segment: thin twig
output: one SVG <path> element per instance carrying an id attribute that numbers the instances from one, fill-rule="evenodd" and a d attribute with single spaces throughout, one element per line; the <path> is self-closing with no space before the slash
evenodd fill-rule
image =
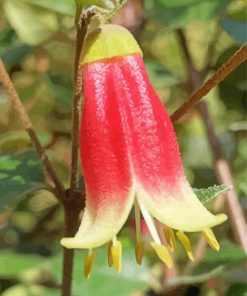
<path id="1" fill-rule="evenodd" d="M 177 121 L 180 118 L 186 113 L 187 113 L 190 108 L 197 103 L 215 86 L 220 82 L 242 63 L 247 60 L 247 43 L 246 43 L 224 64 L 203 84 L 197 89 L 194 92 L 184 104 L 170 116 L 173 122 Z M 178 36 L 180 36 L 181 44 L 183 43 L 182 38 L 180 35 L 180 30 L 178 30 Z M 187 50 L 183 52 L 188 59 L 188 50 Z M 191 67 L 191 63 L 189 63 L 189 67 Z"/>
<path id="2" fill-rule="evenodd" d="M 0 81 L 6 91 L 9 95 L 15 109 L 18 115 L 34 146 L 47 172 L 53 181 L 55 186 L 58 193 L 56 196 L 59 201 L 61 201 L 65 193 L 65 189 L 61 181 L 58 177 L 43 148 L 33 127 L 29 117 L 17 93 L 3 64 L 2 60 L 0 60 Z"/>
<path id="3" fill-rule="evenodd" d="M 209 114 L 206 102 L 200 102 L 199 109 L 205 125 L 208 138 L 213 155 L 215 159 L 215 170 L 219 181 L 228 184 L 233 184 L 233 180 L 229 165 L 224 158 L 219 140 L 214 130 L 214 126 Z M 233 189 L 225 193 L 227 208 L 234 234 L 237 242 L 242 246 L 243 250 L 247 251 L 247 227 L 243 212 L 236 193 L 235 189 Z M 242 62 L 247 59 L 247 44 L 230 58 L 228 62 L 221 67 L 212 78 L 207 81 L 199 90 L 194 93 L 199 98 L 198 94 L 206 93 L 205 88 L 207 91 L 219 82 L 231 72 Z M 185 36 L 182 30 L 177 30 L 178 38 L 185 57 L 185 63 L 192 88 L 197 89 L 202 84 L 203 80 L 202 76 L 194 67 L 188 48 Z M 182 113 L 182 111 L 174 113 L 178 115 L 173 117 L 173 120 L 178 119 Z M 181 107 L 178 111 L 183 109 Z M 190 103 L 189 106 L 193 106 Z"/>

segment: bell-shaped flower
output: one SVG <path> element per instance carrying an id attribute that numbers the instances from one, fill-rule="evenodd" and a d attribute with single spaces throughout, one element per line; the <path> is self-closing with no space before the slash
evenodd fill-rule
<path id="1" fill-rule="evenodd" d="M 140 228 L 141 214 L 145 220 L 153 240 L 151 244 L 157 254 L 168 266 L 172 266 L 172 260 L 169 252 L 175 250 L 175 239 L 174 228 L 178 239 L 186 249 L 189 259 L 194 260 L 189 238 L 184 232 L 202 232 L 211 246 L 217 250 L 219 246 L 211 228 L 225 221 L 227 217 L 223 214 L 214 215 L 205 208 L 195 195 L 185 176 L 176 137 L 172 123 L 161 101 L 151 85 L 143 62 L 141 50 L 132 35 L 125 28 L 115 25 L 105 25 L 90 34 L 86 40 L 82 55 L 81 62 L 85 100 L 81 124 L 81 140 L 80 145 L 82 166 L 86 191 L 86 207 L 79 230 L 73 238 L 63 238 L 60 243 L 67 248 L 77 248 L 90 249 L 85 266 L 85 276 L 89 277 L 95 253 L 91 250 L 108 242 L 109 265 L 114 265 L 117 270 L 121 270 L 121 245 L 116 237 L 126 221 L 133 206 L 135 207 L 137 243 L 136 252 L 137 262 L 141 262 L 143 251 L 143 245 Z M 155 219 L 166 225 L 164 232 L 169 249 L 162 244 L 155 225 Z"/>

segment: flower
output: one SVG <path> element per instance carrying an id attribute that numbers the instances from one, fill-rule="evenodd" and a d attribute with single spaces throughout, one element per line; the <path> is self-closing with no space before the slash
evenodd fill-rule
<path id="1" fill-rule="evenodd" d="M 81 158 L 86 190 L 86 207 L 79 230 L 73 238 L 63 238 L 60 243 L 67 248 L 78 248 L 89 249 L 89 254 L 86 260 L 84 272 L 86 277 L 90 276 L 95 254 L 93 249 L 108 242 L 108 264 L 114 266 L 117 271 L 121 271 L 121 243 L 117 239 L 117 235 L 126 221 L 133 205 L 135 210 L 137 244 L 136 249 L 136 259 L 140 264 L 143 254 L 143 243 L 140 230 L 140 220 L 142 215 L 152 236 L 151 244 L 159 257 L 171 268 L 172 264 L 170 252 L 175 250 L 175 228 L 177 237 L 184 247 L 190 259 L 194 260 L 189 237 L 183 232 L 202 232 L 211 247 L 218 250 L 219 246 L 211 228 L 225 221 L 227 218 L 225 214 L 213 215 L 202 205 L 195 195 L 185 176 L 175 133 L 170 118 L 151 84 L 145 69 L 140 48 L 130 33 L 122 27 L 115 25 L 104 25 L 87 37 L 83 50 L 81 64 L 83 75 L 84 95 L 85 99 L 81 127 Z M 164 232 L 168 247 L 162 244 L 155 225 L 155 219 L 166 225 Z"/>

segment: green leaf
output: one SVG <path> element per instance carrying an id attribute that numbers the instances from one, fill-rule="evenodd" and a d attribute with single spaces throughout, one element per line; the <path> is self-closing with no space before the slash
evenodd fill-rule
<path id="1" fill-rule="evenodd" d="M 246 283 L 244 284 L 240 283 L 236 283 L 236 284 L 231 285 L 228 290 L 226 294 L 226 296 L 247 296 L 247 287 Z"/>
<path id="2" fill-rule="evenodd" d="M 42 286 L 34 285 L 29 285 L 20 284 L 13 286 L 4 291 L 1 295 L 4 296 L 12 296 L 16 295 L 21 296 L 57 296 L 61 295 L 61 292 L 58 290 L 46 288 Z"/>
<path id="3" fill-rule="evenodd" d="M 26 45 L 13 46 L 15 47 L 10 48 L 6 51 L 1 54 L 1 57 L 3 61 L 6 65 L 11 66 L 17 63 L 19 63 L 29 54 L 33 51 L 33 47 L 30 46 L 25 44 Z"/>
<path id="4" fill-rule="evenodd" d="M 225 18 L 227 19 L 223 19 L 220 23 L 223 29 L 237 42 L 241 44 L 245 43 L 247 41 L 246 26 L 246 21 L 242 21 L 232 20 L 229 18 Z"/>
<path id="5" fill-rule="evenodd" d="M 145 0 L 146 10 L 150 17 L 157 21 L 164 23 L 172 27 L 178 27 L 185 26 L 191 22 L 200 20 L 201 21 L 208 21 L 221 12 L 223 12 L 227 6 L 231 1 L 229 0 L 184 0 L 186 1 L 180 0 L 173 1 L 165 0 Z"/>
<path id="6" fill-rule="evenodd" d="M 80 7 L 83 7 L 93 5 L 101 7 L 107 9 L 112 9 L 114 8 L 114 4 L 113 1 L 109 0 L 75 0 L 76 4 Z"/>
<path id="7" fill-rule="evenodd" d="M 74 16 L 75 14 L 75 1 L 73 0 L 61 0 L 57 1 L 45 0 L 39 1 L 41 0 L 25 0 L 25 1 L 40 7 L 44 8 L 66 15 Z"/>
<path id="8" fill-rule="evenodd" d="M 215 185 L 207 188 L 197 189 L 195 188 L 193 189 L 195 193 L 198 198 L 202 203 L 206 203 L 218 196 L 218 195 L 227 191 L 233 188 L 232 187 L 231 185 L 227 185 L 223 184 L 221 185 Z"/>
<path id="9" fill-rule="evenodd" d="M 245 262 L 247 255 L 239 246 L 229 241 L 224 241 L 220 243 L 220 250 L 217 252 L 211 249 L 207 248 L 204 257 L 196 268 L 194 270 L 192 274 L 197 275 L 203 272 L 207 272 L 219 266 L 224 266 L 224 269 L 227 268 L 238 265 Z"/>
<path id="10" fill-rule="evenodd" d="M 22 272 L 27 270 L 28 269 L 35 267 L 44 263 L 44 257 L 43 257 L 36 255 L 30 255 L 18 253 L 15 252 L 10 250 L 5 250 L 7 251 L 1 251 L 0 254 L 0 277 L 5 278 L 15 278 L 19 276 Z"/>
<path id="11" fill-rule="evenodd" d="M 104 296 L 121 296 L 128 295 L 136 291 L 144 290 L 148 287 L 149 271 L 144 259 L 142 266 L 137 265 L 135 261 L 134 248 L 129 245 L 123 244 L 123 268 L 122 272 L 118 274 L 113 268 L 109 268 L 107 264 L 107 252 L 106 248 L 99 248 L 95 249 L 96 253 L 95 263 L 93 269 L 92 274 L 89 280 L 83 279 L 83 263 L 87 252 L 83 251 L 76 251 L 74 263 L 75 263 L 73 280 L 73 295 L 76 296 L 84 295 L 91 296 L 99 295 Z M 60 281 L 61 272 L 61 256 L 52 262 L 52 269 L 58 281 Z"/>
<path id="12" fill-rule="evenodd" d="M 0 157 L 0 211 L 17 201 L 27 194 L 39 189 L 45 188 L 44 180 L 44 176 L 42 170 L 40 161 L 38 158 L 36 153 L 32 150 L 28 150 L 22 153 L 11 155 L 7 154 Z"/>
<path id="13" fill-rule="evenodd" d="M 32 45 L 36 45 L 46 40 L 55 32 L 59 29 L 59 26 L 57 16 L 54 12 L 17 0 L 6 0 L 3 5 L 5 13 L 7 19 L 11 25 L 15 30 L 20 39 L 25 43 Z"/>
<path id="14" fill-rule="evenodd" d="M 154 60 L 148 59 L 150 60 L 145 60 L 145 65 L 150 79 L 152 83 L 153 84 L 157 87 L 165 87 L 163 86 L 170 87 L 176 85 L 180 82 L 181 82 L 181 79 L 171 72 L 164 67 L 164 65 Z"/>

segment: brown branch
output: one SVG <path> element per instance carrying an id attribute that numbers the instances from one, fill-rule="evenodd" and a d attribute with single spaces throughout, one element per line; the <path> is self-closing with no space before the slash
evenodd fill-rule
<path id="1" fill-rule="evenodd" d="M 242 63 L 247 60 L 247 42 L 224 64 L 203 84 L 199 83 L 199 88 L 195 90 L 193 94 L 189 98 L 182 106 L 171 115 L 171 118 L 174 123 L 176 121 L 181 117 L 186 113 L 187 113 L 189 109 L 197 103 L 215 86 L 220 82 Z M 178 35 L 180 42 L 183 47 L 183 51 L 187 61 L 187 68 L 191 68 L 192 66 L 191 60 L 188 59 L 188 49 L 185 49 L 184 44 L 185 40 L 183 40 L 183 36 L 181 36 L 181 30 L 177 30 Z M 195 72 L 193 71 L 192 76 Z"/>
<path id="2" fill-rule="evenodd" d="M 224 158 L 219 140 L 214 130 L 214 126 L 209 114 L 206 102 L 200 102 L 199 108 L 203 121 L 205 125 L 208 138 L 213 155 L 215 159 L 215 172 L 220 183 L 233 184 L 233 180 L 230 168 L 227 162 Z M 243 212 L 236 193 L 235 189 L 233 189 L 225 193 L 225 198 L 232 227 L 237 242 L 242 246 L 243 250 L 247 251 L 247 227 Z M 247 43 L 229 59 L 227 63 L 222 66 L 209 80 L 194 93 L 191 98 L 195 103 L 195 98 L 200 98 L 199 94 L 205 94 L 225 77 L 242 62 L 247 59 Z M 194 67 L 188 48 L 185 36 L 182 30 L 177 30 L 178 38 L 185 57 L 185 63 L 192 88 L 197 89 L 202 84 L 203 80 L 202 76 Z M 183 108 L 181 108 L 173 115 L 173 120 L 177 119 L 183 114 L 184 114 Z"/>
<path id="3" fill-rule="evenodd" d="M 47 172 L 53 181 L 56 188 L 57 192 L 56 196 L 59 201 L 61 201 L 65 193 L 65 189 L 62 183 L 58 177 L 43 148 L 33 127 L 29 117 L 17 93 L 3 64 L 2 60 L 0 60 L 0 81 L 6 91 L 9 95 L 15 109 L 18 115 L 34 146 Z"/>

